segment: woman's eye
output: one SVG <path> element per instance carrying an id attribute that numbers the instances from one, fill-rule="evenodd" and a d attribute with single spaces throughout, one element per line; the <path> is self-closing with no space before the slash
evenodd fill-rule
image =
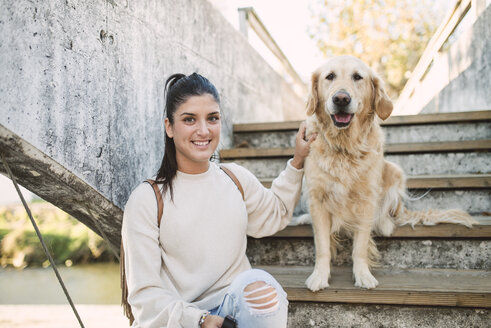
<path id="1" fill-rule="evenodd" d="M 186 117 L 182 120 L 187 123 L 191 123 L 194 122 L 194 118 L 190 117 Z"/>
<path id="2" fill-rule="evenodd" d="M 215 116 L 213 116 L 208 119 L 212 122 L 216 122 L 219 121 L 219 117 Z"/>
<path id="3" fill-rule="evenodd" d="M 353 79 L 356 81 L 363 79 L 364 78 L 357 73 L 356 73 L 354 74 L 353 75 Z"/>
<path id="4" fill-rule="evenodd" d="M 335 78 L 335 74 L 333 73 L 331 73 L 325 77 L 327 78 L 325 79 L 329 80 L 333 80 Z"/>

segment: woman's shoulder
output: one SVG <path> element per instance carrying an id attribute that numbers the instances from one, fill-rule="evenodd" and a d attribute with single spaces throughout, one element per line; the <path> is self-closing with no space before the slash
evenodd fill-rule
<path id="1" fill-rule="evenodd" d="M 139 204 L 145 203 L 152 200 L 156 196 L 153 196 L 154 192 L 153 189 L 149 183 L 145 182 L 141 182 L 140 184 L 136 186 L 136 187 L 131 193 L 126 204 L 126 207 L 127 205 L 136 203 Z"/>

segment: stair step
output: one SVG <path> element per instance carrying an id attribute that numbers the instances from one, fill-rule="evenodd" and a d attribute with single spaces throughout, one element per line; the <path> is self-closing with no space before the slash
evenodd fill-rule
<path id="1" fill-rule="evenodd" d="M 314 267 L 296 266 L 262 266 L 261 268 L 274 276 L 286 291 L 290 302 L 324 302 L 370 304 L 417 305 L 438 306 L 491 308 L 491 272 L 478 270 L 421 269 L 375 269 L 371 271 L 380 283 L 376 289 L 368 290 L 355 287 L 352 280 L 352 272 L 350 267 L 335 267 L 331 269 L 330 286 L 326 289 L 313 293 L 305 287 L 305 281 L 312 272 Z"/>
<path id="2" fill-rule="evenodd" d="M 387 327 L 410 328 L 416 327 L 435 328 L 487 327 L 489 327 L 489 309 L 483 308 L 479 309 L 459 307 L 412 306 L 396 305 L 338 303 L 304 302 L 293 301 L 289 302 L 288 328 L 324 328 L 333 327 L 342 328 L 365 327 L 375 327 L 382 328 Z"/>
<path id="3" fill-rule="evenodd" d="M 431 189 L 427 191 L 411 192 L 409 193 L 412 198 L 404 202 L 406 207 L 410 210 L 417 211 L 424 211 L 430 209 L 461 209 L 475 216 L 486 215 L 482 213 L 489 213 L 491 209 L 491 190 L 476 189 L 460 190 Z M 309 211 L 307 195 L 303 193 L 301 199 L 295 210 L 295 215 L 300 215 Z"/>
<path id="4" fill-rule="evenodd" d="M 429 188 L 440 189 L 483 188 L 487 188 L 491 187 L 491 174 L 470 174 L 452 175 L 446 174 L 448 175 L 432 175 L 410 176 L 407 177 L 407 187 L 410 189 L 424 189 Z M 266 188 L 270 188 L 273 180 L 273 178 L 264 178 L 260 181 Z"/>
<path id="5" fill-rule="evenodd" d="M 474 140 L 491 139 L 491 122 L 485 122 L 483 123 L 457 123 L 445 125 L 420 125 L 398 126 L 384 126 L 382 130 L 387 144 L 419 142 L 426 142 L 430 140 L 433 142 L 446 142 L 453 141 Z M 235 147 L 239 147 L 270 148 L 283 148 L 294 147 L 297 130 L 286 130 L 284 131 L 267 131 L 240 133 L 235 133 L 233 138 Z"/>
<path id="6" fill-rule="evenodd" d="M 400 166 L 407 176 L 434 175 L 450 175 L 491 173 L 490 158 L 490 154 L 482 152 L 467 153 L 463 152 L 449 153 L 432 153 L 408 154 L 386 155 L 385 159 Z M 254 175 L 260 179 L 277 177 L 280 172 L 285 168 L 286 162 L 291 156 L 286 157 L 254 158 L 225 159 L 221 162 L 234 162 L 250 170 Z"/>
<path id="7" fill-rule="evenodd" d="M 434 268 L 487 270 L 491 269 L 491 259 L 489 255 L 491 251 L 491 238 L 436 238 L 432 237 L 422 238 L 401 238 L 391 237 L 389 238 L 376 238 L 375 242 L 380 255 L 378 265 L 383 268 Z M 313 238 L 309 237 L 303 238 L 281 237 L 268 237 L 260 239 L 248 238 L 247 255 L 251 264 L 255 266 L 262 265 L 292 265 L 311 266 L 315 264 L 315 250 Z M 342 237 L 339 241 L 337 256 L 332 260 L 333 266 L 343 266 L 352 265 L 352 240 Z"/>
<path id="8" fill-rule="evenodd" d="M 456 152 L 485 151 L 491 150 L 491 140 L 485 139 L 487 140 L 471 140 L 448 142 L 435 142 L 413 143 L 387 144 L 386 143 L 384 153 L 387 154 L 413 153 Z M 260 158 L 283 157 L 291 157 L 294 153 L 294 148 L 288 147 L 290 148 L 239 148 L 225 149 L 220 151 L 220 158 L 227 160 L 243 158 Z"/>
<path id="9" fill-rule="evenodd" d="M 483 222 L 477 217 L 474 218 L 481 221 L 479 225 L 475 225 L 471 228 L 468 228 L 462 225 L 448 224 L 444 223 L 433 226 L 416 225 L 414 228 L 408 225 L 406 226 L 397 227 L 390 237 L 381 237 L 384 238 L 491 238 L 491 218 Z M 313 238 L 312 226 L 309 223 L 296 226 L 288 226 L 283 230 L 272 236 L 273 237 Z"/>
<path id="10" fill-rule="evenodd" d="M 383 126 L 405 125 L 426 124 L 439 124 L 468 122 L 491 121 L 491 110 L 485 110 L 483 111 L 462 112 L 450 113 L 424 114 L 415 115 L 397 116 L 388 117 L 390 118 L 380 124 Z M 247 132 L 272 131 L 298 130 L 299 126 L 302 121 L 289 121 L 287 122 L 250 123 L 242 124 L 234 124 L 233 128 L 234 133 Z"/>
<path id="11" fill-rule="evenodd" d="M 450 119 L 445 119 L 446 114 L 429 115 L 429 117 L 409 116 L 390 120 L 390 122 L 381 124 L 386 144 L 401 143 L 428 142 L 426 141 L 441 142 L 472 140 L 491 139 L 491 111 L 479 112 L 470 114 L 470 121 L 463 120 L 463 114 L 450 114 Z M 300 122 L 281 122 L 237 125 L 234 129 L 234 143 L 236 147 L 241 146 L 255 147 L 256 148 L 294 147 L 295 143 L 295 138 Z M 428 120 L 435 116 L 434 121 Z M 482 117 L 483 113 L 487 116 Z M 407 122 L 403 124 L 400 122 Z"/>

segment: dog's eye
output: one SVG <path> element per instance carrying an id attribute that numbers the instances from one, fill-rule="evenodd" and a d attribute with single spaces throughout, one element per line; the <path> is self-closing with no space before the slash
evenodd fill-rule
<path id="1" fill-rule="evenodd" d="M 354 73 L 353 75 L 353 79 L 356 81 L 363 79 L 364 78 L 357 73 Z"/>
<path id="2" fill-rule="evenodd" d="M 325 77 L 327 78 L 325 79 L 329 80 L 333 80 L 335 78 L 335 74 L 333 73 L 331 73 Z"/>

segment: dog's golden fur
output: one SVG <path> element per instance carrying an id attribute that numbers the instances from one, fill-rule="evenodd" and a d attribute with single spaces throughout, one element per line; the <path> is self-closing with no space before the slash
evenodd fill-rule
<path id="1" fill-rule="evenodd" d="M 390 116 L 393 106 L 383 87 L 381 79 L 361 61 L 351 56 L 343 56 L 333 58 L 313 73 L 310 96 L 307 106 L 307 134 L 319 133 L 313 144 L 305 164 L 306 177 L 316 250 L 316 262 L 314 271 L 306 282 L 307 286 L 314 291 L 327 287 L 330 273 L 330 260 L 335 251 L 335 236 L 342 230 L 353 236 L 353 272 L 356 286 L 373 289 L 378 283 L 371 273 L 370 268 L 378 257 L 377 248 L 371 236 L 372 231 L 385 235 L 390 235 L 396 224 L 435 224 L 439 222 L 451 222 L 472 225 L 473 221 L 469 215 L 461 211 L 452 210 L 446 211 L 411 212 L 404 208 L 403 201 L 406 189 L 405 177 L 401 168 L 383 158 L 384 139 L 378 118 L 385 120 Z M 350 97 L 349 105 L 337 106 L 334 99 L 340 92 Z M 346 127 L 347 114 L 351 119 Z"/>

